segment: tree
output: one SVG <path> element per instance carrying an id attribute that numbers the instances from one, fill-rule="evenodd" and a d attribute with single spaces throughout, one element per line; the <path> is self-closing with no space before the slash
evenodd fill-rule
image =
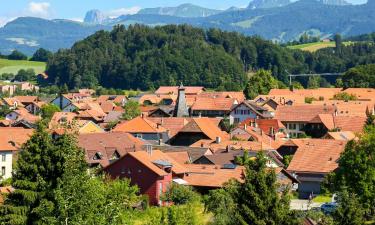
<path id="1" fill-rule="evenodd" d="M 270 90 L 274 88 L 278 88 L 278 82 L 272 75 L 270 71 L 263 70 L 259 70 L 257 73 L 251 76 L 245 88 L 244 93 L 246 97 L 252 99 L 261 94 L 268 94 Z"/>
<path id="2" fill-rule="evenodd" d="M 41 123 L 37 130 L 29 140 L 25 144 L 20 152 L 13 174 L 12 185 L 16 190 L 9 195 L 0 211 L 0 223 L 13 224 L 22 224 L 43 223 L 43 218 L 47 218 L 52 214 L 53 208 L 53 195 L 51 191 L 56 187 L 58 178 L 62 176 L 63 170 L 62 165 L 64 160 L 61 154 L 62 149 L 55 145 L 49 133 L 45 129 Z"/>
<path id="3" fill-rule="evenodd" d="M 353 94 L 349 94 L 345 92 L 341 92 L 336 94 L 335 94 L 333 98 L 335 100 L 351 101 L 353 101 L 357 100 L 357 96 Z"/>
<path id="4" fill-rule="evenodd" d="M 43 48 L 39 48 L 33 55 L 31 59 L 30 60 L 30 61 L 34 61 L 47 62 L 49 58 L 53 55 L 53 53 Z"/>
<path id="5" fill-rule="evenodd" d="M 342 42 L 342 38 L 340 34 L 336 34 L 334 37 L 335 44 L 336 54 L 341 54 L 342 50 L 342 46 L 343 46 Z"/>
<path id="6" fill-rule="evenodd" d="M 313 77 L 309 77 L 308 83 L 307 86 L 308 89 L 315 89 L 320 87 L 320 77 L 314 76 Z"/>
<path id="7" fill-rule="evenodd" d="M 339 195 L 338 207 L 333 213 L 334 224 L 339 225 L 360 225 L 364 224 L 364 211 L 360 202 L 356 195 L 352 193 L 346 192 L 348 191 L 344 190 Z"/>
<path id="8" fill-rule="evenodd" d="M 125 109 L 124 115 L 123 113 L 122 118 L 126 120 L 130 120 L 135 118 L 141 115 L 141 112 L 140 107 L 138 102 L 131 100 L 129 100 L 124 106 L 124 111 Z"/>
<path id="9" fill-rule="evenodd" d="M 8 57 L 8 59 L 13 60 L 26 60 L 27 58 L 27 56 L 21 52 L 20 52 L 16 50 L 14 50 Z"/>
<path id="10" fill-rule="evenodd" d="M 42 118 L 49 121 L 53 116 L 55 112 L 59 112 L 61 111 L 59 107 L 54 104 L 46 104 L 41 107 L 41 114 Z"/>
<path id="11" fill-rule="evenodd" d="M 253 160 L 245 156 L 242 160 L 246 169 L 244 176 L 244 183 L 240 183 L 237 181 L 232 181 L 225 189 L 229 195 L 222 193 L 218 190 L 211 192 L 209 198 L 216 199 L 219 198 L 213 196 L 218 196 L 222 199 L 226 199 L 230 196 L 233 200 L 228 202 L 235 202 L 235 209 L 230 211 L 231 215 L 218 215 L 217 211 L 214 210 L 215 217 L 224 218 L 232 217 L 230 224 L 298 224 L 298 221 L 295 217 L 289 210 L 289 203 L 288 190 L 285 190 L 281 195 L 277 192 L 278 186 L 276 182 L 276 175 L 274 170 L 266 168 L 267 160 L 263 153 L 261 151 L 257 156 L 257 160 Z M 215 202 L 211 202 L 208 206 L 212 206 Z"/>
<path id="12" fill-rule="evenodd" d="M 164 201 L 171 202 L 177 205 L 180 205 L 190 203 L 199 199 L 199 197 L 196 192 L 194 192 L 190 186 L 187 186 L 174 184 L 169 187 L 169 188 L 167 192 L 163 194 L 164 195 L 160 198 Z"/>
<path id="13" fill-rule="evenodd" d="M 36 78 L 34 69 L 21 69 L 21 71 L 20 69 L 14 79 L 17 81 L 21 82 L 25 81 L 29 81 L 34 79 Z"/>
<path id="14" fill-rule="evenodd" d="M 375 142 L 375 126 L 367 126 L 365 133 L 358 141 L 352 141 L 348 143 L 338 162 L 339 166 L 337 171 L 333 174 L 330 177 L 332 181 L 331 191 L 347 191 L 348 193 L 355 194 L 359 201 L 365 211 L 367 217 L 371 217 L 375 215 Z"/>

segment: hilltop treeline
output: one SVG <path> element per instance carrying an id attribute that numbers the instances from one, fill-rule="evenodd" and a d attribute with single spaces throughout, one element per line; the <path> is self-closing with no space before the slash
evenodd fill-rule
<path id="1" fill-rule="evenodd" d="M 109 88 L 134 89 L 148 90 L 156 88 L 161 85 L 175 85 L 181 82 L 187 85 L 200 85 L 221 90 L 240 90 L 244 88 L 248 79 L 247 73 L 260 69 L 271 70 L 273 75 L 281 81 L 287 82 L 287 71 L 291 73 L 328 72 L 343 72 L 355 66 L 375 62 L 375 49 L 373 45 L 364 43 L 347 46 L 341 45 L 336 48 L 329 48 L 312 53 L 289 49 L 257 37 L 249 37 L 233 32 L 225 32 L 215 29 L 205 30 L 185 25 L 171 25 L 152 28 L 140 25 L 129 26 L 128 28 L 118 24 L 111 32 L 100 31 L 82 41 L 78 42 L 70 49 L 60 50 L 48 59 L 47 70 L 49 77 L 49 82 L 60 86 L 66 84 L 69 88 L 92 87 L 99 85 Z M 303 85 L 307 83 L 306 79 L 301 81 Z"/>

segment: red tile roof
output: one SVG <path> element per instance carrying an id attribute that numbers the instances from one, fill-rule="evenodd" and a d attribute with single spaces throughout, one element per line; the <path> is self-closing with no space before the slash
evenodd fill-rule
<path id="1" fill-rule="evenodd" d="M 163 127 L 157 124 L 146 118 L 141 117 L 137 117 L 129 121 L 124 121 L 116 126 L 113 130 L 113 132 L 120 132 L 139 133 L 160 133 L 168 131 Z"/>
<path id="2" fill-rule="evenodd" d="M 300 172 L 323 173 L 327 173 L 331 172 L 337 168 L 338 166 L 337 160 L 339 159 L 340 155 L 344 150 L 346 143 L 345 141 L 334 140 L 324 139 L 297 139 L 292 141 L 298 146 L 298 148 L 287 170 L 291 172 Z"/>
<path id="3" fill-rule="evenodd" d="M 153 122 L 154 123 L 159 124 L 167 130 L 169 131 L 169 136 L 172 137 L 176 135 L 184 126 L 188 124 L 191 119 L 187 118 L 169 117 L 164 118 L 156 117 L 148 117 L 147 119 Z"/>
<path id="4" fill-rule="evenodd" d="M 229 135 L 225 132 L 220 130 L 220 129 L 217 125 L 213 123 L 211 119 L 209 118 L 201 117 L 203 118 L 193 118 L 185 127 L 180 130 L 180 132 L 186 132 L 184 133 L 193 132 L 201 132 L 205 134 L 206 136 L 212 140 L 216 140 L 216 137 L 221 137 L 222 140 L 226 140 L 229 139 Z"/>
<path id="5" fill-rule="evenodd" d="M 331 106 L 311 105 L 293 105 L 291 106 L 279 106 L 276 111 L 275 114 L 275 119 L 277 119 L 283 122 L 308 122 L 310 121 L 320 114 L 334 114 L 335 112 L 335 107 Z"/>
<path id="6" fill-rule="evenodd" d="M 20 147 L 29 140 L 34 131 L 33 129 L 16 128 L 12 127 L 0 127 L 0 151 L 14 151 L 19 150 Z"/>
<path id="7" fill-rule="evenodd" d="M 222 111 L 227 111 L 229 112 L 236 102 L 236 100 L 231 98 L 227 98 L 221 97 L 217 98 L 199 97 L 197 97 L 195 103 L 191 106 L 191 110 L 195 111 L 199 110 L 203 110 Z"/>
<path id="8" fill-rule="evenodd" d="M 156 89 L 155 94 L 172 94 L 172 93 L 176 95 L 178 94 L 178 86 L 161 86 L 157 91 Z M 185 86 L 185 93 L 189 95 L 196 95 L 204 91 L 204 87 L 197 87 L 189 86 Z"/>

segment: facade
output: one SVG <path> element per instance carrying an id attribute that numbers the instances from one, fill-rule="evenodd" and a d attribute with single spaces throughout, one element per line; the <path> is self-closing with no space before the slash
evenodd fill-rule
<path id="1" fill-rule="evenodd" d="M 107 167 L 103 170 L 113 178 L 126 178 L 131 180 L 131 184 L 138 186 L 141 194 L 146 194 L 149 198 L 149 203 L 152 205 L 167 205 L 160 200 L 161 195 L 166 192 L 173 181 L 173 178 L 181 176 L 182 178 L 186 168 L 180 165 L 166 154 L 157 150 L 153 150 L 150 145 L 148 151 L 130 152 L 123 157 Z"/>
<path id="2" fill-rule="evenodd" d="M 267 109 L 263 107 L 261 107 L 252 102 L 248 101 L 244 101 L 233 108 L 230 112 L 229 116 L 230 124 L 237 124 L 249 119 L 268 118 L 272 117 L 272 115 L 267 113 Z"/>

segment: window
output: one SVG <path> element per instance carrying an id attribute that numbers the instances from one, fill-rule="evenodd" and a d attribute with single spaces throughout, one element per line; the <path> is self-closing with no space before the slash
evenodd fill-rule
<path id="1" fill-rule="evenodd" d="M 5 162 L 6 160 L 6 154 L 2 154 L 2 155 L 1 159 L 2 157 L 2 162 Z"/>
<path id="2" fill-rule="evenodd" d="M 1 175 L 4 176 L 5 176 L 6 170 L 4 166 L 1 168 Z"/>
<path id="3" fill-rule="evenodd" d="M 240 120 L 239 118 L 234 118 L 234 123 L 237 124 L 241 121 Z"/>

